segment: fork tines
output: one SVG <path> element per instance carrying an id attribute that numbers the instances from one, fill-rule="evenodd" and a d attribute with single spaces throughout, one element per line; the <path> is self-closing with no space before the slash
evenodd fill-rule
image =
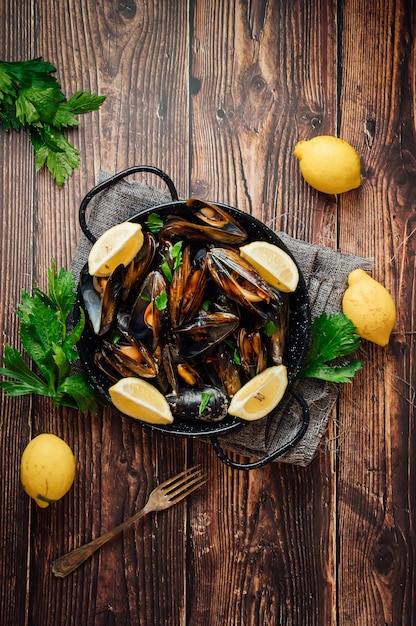
<path id="1" fill-rule="evenodd" d="M 174 477 L 166 481 L 160 486 L 168 497 L 177 501 L 189 494 L 193 491 L 207 482 L 207 477 L 200 465 L 198 465 L 188 468 Z"/>

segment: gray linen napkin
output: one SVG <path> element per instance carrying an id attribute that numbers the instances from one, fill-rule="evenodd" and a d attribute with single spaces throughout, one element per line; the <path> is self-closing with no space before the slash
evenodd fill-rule
<path id="1" fill-rule="evenodd" d="M 346 288 L 348 274 L 355 268 L 371 269 L 371 260 L 340 253 L 327 248 L 297 240 L 279 231 L 278 235 L 296 259 L 305 279 L 310 300 L 312 320 L 324 311 L 329 313 L 340 312 L 342 296 Z M 273 416 L 245 424 L 243 428 L 218 438 L 222 448 L 249 457 L 260 458 L 281 447 L 286 441 L 290 441 L 298 430 L 301 419 L 300 406 L 288 394 L 282 401 L 277 412 Z M 97 195 L 91 201 L 91 208 L 87 221 L 90 231 L 97 237 L 113 225 L 127 219 L 145 209 L 169 202 L 171 196 L 155 187 L 134 181 L 122 179 Z M 277 461 L 307 466 L 314 458 L 327 427 L 328 421 L 340 390 L 338 385 L 315 379 L 304 379 L 296 382 L 297 388 L 303 395 L 310 409 L 310 422 L 306 433 L 299 443 Z M 83 266 L 87 260 L 91 244 L 82 233 L 70 267 L 76 281 Z M 100 183 L 110 176 L 105 173 L 101 173 Z"/>

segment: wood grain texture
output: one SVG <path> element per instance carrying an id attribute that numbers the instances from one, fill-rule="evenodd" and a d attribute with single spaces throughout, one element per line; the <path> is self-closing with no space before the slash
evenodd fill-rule
<path id="1" fill-rule="evenodd" d="M 27 441 L 32 437 L 31 423 L 32 399 L 28 397 L 13 399 L 1 397 L 1 436 L 0 449 L 2 489 L 1 499 L 0 550 L 1 609 L 2 619 L 10 623 L 26 624 L 29 600 L 27 592 L 28 570 L 31 541 L 30 530 L 31 512 L 21 488 L 18 469 L 20 457 Z M 6 133 L 2 131 L 0 145 L 1 180 L 0 187 L 0 205 L 2 218 L 0 252 L 0 273 L 1 285 L 0 310 L 1 352 L 6 341 L 14 345 L 19 345 L 17 320 L 14 312 L 20 299 L 22 288 L 30 289 L 33 273 L 33 254 L 32 249 L 34 213 L 33 157 L 28 149 L 28 138 L 22 134 Z M 22 17 L 30 26 L 25 30 L 20 23 L 12 30 L 0 26 L 1 59 L 12 60 L 25 47 L 31 57 L 34 52 L 32 26 L 29 7 L 22 7 Z M 14 3 L 2 3 L 1 25 L 13 22 Z M 14 278 L 18 272 L 20 280 Z M 22 180 L 28 183 L 21 185 Z"/>
<path id="2" fill-rule="evenodd" d="M 414 154 L 415 137 L 412 110 L 414 99 L 414 69 L 407 44 L 415 33 L 410 6 L 387 4 L 383 13 L 372 8 L 366 19 L 377 26 L 377 38 L 369 37 L 360 3 L 346 2 L 342 12 L 342 73 L 341 105 L 343 110 L 340 131 L 362 153 L 364 181 L 355 201 L 353 195 L 341 201 L 339 216 L 340 244 L 345 251 L 360 250 L 362 255 L 374 257 L 373 277 L 387 286 L 396 302 L 398 317 L 388 349 L 365 348 L 366 367 L 365 376 L 341 401 L 341 411 L 348 416 L 352 428 L 340 451 L 340 514 L 345 520 L 340 532 L 339 594 L 341 619 L 364 623 L 399 624 L 412 621 L 410 608 L 415 579 L 413 556 L 415 549 L 411 515 L 414 510 L 414 490 L 403 489 L 414 466 L 414 453 L 412 449 L 412 417 L 414 413 L 414 367 L 415 341 L 413 327 L 415 296 L 415 238 L 411 234 L 415 227 L 414 196 L 415 167 Z M 363 50 L 366 60 L 364 65 L 358 55 L 348 54 L 353 45 Z M 357 230 L 357 204 L 361 228 Z"/>
<path id="3" fill-rule="evenodd" d="M 332 60 L 336 60 L 336 7 L 324 7 L 324 13 L 330 13 L 327 21 L 322 21 L 322 3 L 313 3 L 303 11 L 296 3 L 237 3 L 232 13 L 224 12 L 215 2 L 209 10 L 205 1 L 195 6 L 195 39 L 199 43 L 192 57 L 192 72 L 201 87 L 192 99 L 193 125 L 193 144 L 199 148 L 193 152 L 193 194 L 204 193 L 259 216 L 265 223 L 305 239 L 311 237 L 311 230 L 317 222 L 322 244 L 333 245 L 330 229 L 334 230 L 334 205 L 317 194 L 310 198 L 310 189 L 304 184 L 301 193 L 293 193 L 299 186 L 300 176 L 297 164 L 292 155 L 297 139 L 310 137 L 319 132 L 335 133 L 336 85 L 335 74 L 326 72 Z M 216 44 L 219 50 L 211 48 L 206 42 L 212 41 L 214 32 L 222 33 Z M 224 55 L 223 47 L 229 45 L 230 51 Z M 218 58 L 221 53 L 223 62 L 219 67 Z M 310 202 L 316 203 L 312 213 Z M 307 58 L 301 55 L 303 50 L 308 54 Z M 310 77 L 310 68 L 314 69 L 314 75 Z M 225 59 L 229 66 L 222 67 Z M 325 120 L 322 114 L 325 105 Z"/>
<path id="4" fill-rule="evenodd" d="M 276 463 L 248 473 L 229 469 L 217 459 L 209 441 L 180 439 L 157 434 L 106 408 L 94 416 L 52 406 L 47 399 L 1 397 L 0 622 L 18 626 L 151 626 L 409 626 L 415 619 L 415 427 L 415 127 L 414 108 L 416 80 L 414 1 L 300 0 L 252 0 L 152 2 L 132 0 L 14 2 L 0 0 L 0 58 L 12 61 L 41 55 L 55 64 L 62 87 L 69 96 L 82 87 L 108 96 L 100 111 L 82 117 L 80 127 L 67 135 L 80 152 L 81 167 L 60 190 L 45 170 L 35 174 L 33 154 L 26 135 L 0 132 L 1 280 L 0 317 L 1 343 L 19 344 L 16 310 L 23 288 L 29 290 L 34 282 L 46 287 L 46 270 L 52 258 L 68 268 L 79 236 L 78 209 L 82 197 L 96 184 L 101 169 L 112 174 L 135 164 L 154 164 L 170 174 L 181 196 L 193 195 L 229 203 L 300 239 L 374 258 L 373 276 L 388 287 L 397 303 L 398 317 L 389 347 L 383 349 L 363 341 L 360 353 L 366 364 L 351 386 L 344 385 L 319 454 L 307 469 Z M 154 485 L 196 461 L 206 466 L 210 481 L 185 502 L 164 513 L 144 519 L 100 551 L 66 580 L 55 579 L 50 569 L 53 559 L 117 524 L 142 506 Z M 21 452 L 30 438 L 42 431 L 54 432 L 70 443 L 77 460 L 77 474 L 72 490 L 56 505 L 40 511 L 21 490 L 18 469 Z M 334 198 L 315 191 L 302 180 L 293 151 L 297 141 L 322 134 L 339 135 L 355 146 L 362 160 L 362 186 L 357 190 Z M 154 177 L 137 178 L 161 186 Z"/>

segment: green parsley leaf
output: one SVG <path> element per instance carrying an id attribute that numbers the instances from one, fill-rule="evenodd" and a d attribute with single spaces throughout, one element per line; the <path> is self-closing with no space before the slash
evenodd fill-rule
<path id="1" fill-rule="evenodd" d="M 53 124 L 55 128 L 59 129 L 81 125 L 79 121 L 68 107 L 68 102 L 63 102 L 58 105 L 53 118 Z"/>
<path id="2" fill-rule="evenodd" d="M 98 96 L 88 91 L 81 90 L 75 93 L 70 100 L 59 103 L 52 121 L 54 126 L 59 129 L 65 127 L 78 126 L 80 123 L 76 116 L 97 110 L 105 100 L 105 96 Z"/>
<path id="3" fill-rule="evenodd" d="M 70 111 L 75 115 L 79 115 L 98 110 L 105 100 L 107 98 L 104 96 L 99 96 L 90 92 L 91 91 L 79 90 L 67 101 L 66 105 L 69 111 Z"/>
<path id="4" fill-rule="evenodd" d="M 355 332 L 356 328 L 344 314 L 328 314 L 324 312 L 314 320 L 311 332 L 312 340 L 311 345 L 307 353 L 299 375 L 300 378 L 316 378 L 336 382 L 348 382 L 363 365 L 363 361 L 353 360 L 346 362 L 333 362 L 340 357 L 347 357 L 357 350 L 360 344 L 360 338 Z"/>
<path id="5" fill-rule="evenodd" d="M 272 320 L 267 320 L 263 328 L 263 332 L 267 335 L 266 336 L 270 337 L 276 332 L 277 328 L 276 323 Z"/>
<path id="6" fill-rule="evenodd" d="M 36 286 L 33 290 L 33 295 L 29 295 L 26 291 L 22 291 L 22 300 L 16 313 L 20 321 L 19 335 L 24 352 L 32 361 L 39 373 L 32 371 L 21 354 L 6 343 L 3 358 L 4 367 L 0 367 L 0 373 L 7 379 L 0 381 L 0 387 L 4 388 L 8 395 L 15 396 L 33 393 L 50 397 L 58 405 L 93 411 L 97 410 L 97 396 L 89 385 L 84 374 L 71 375 L 71 366 L 79 357 L 75 346 L 82 334 L 85 323 L 85 316 L 82 311 L 78 321 L 72 330 L 68 330 L 68 319 L 76 299 L 75 285 L 71 272 L 67 272 L 62 268 L 58 273 L 54 262 L 48 272 L 48 291 L 44 292 Z"/>
<path id="7" fill-rule="evenodd" d="M 0 387 L 3 387 L 9 396 L 14 396 L 25 395 L 31 393 L 36 393 L 42 395 L 48 395 L 48 385 L 36 374 L 30 369 L 17 349 L 16 349 L 5 343 L 3 362 L 6 367 L 0 368 L 0 373 L 15 380 L 9 381 L 0 381 Z"/>
<path id="8" fill-rule="evenodd" d="M 16 93 L 12 76 L 7 70 L 3 63 L 0 62 L 0 101 L 5 100 L 7 94 L 15 98 Z"/>
<path id="9" fill-rule="evenodd" d="M 156 307 L 159 311 L 164 310 L 166 309 L 168 301 L 167 294 L 167 293 L 163 291 L 155 298 L 155 303 Z"/>
<path id="10" fill-rule="evenodd" d="M 96 412 L 97 408 L 97 402 L 94 394 L 83 374 L 79 373 L 65 378 L 58 389 L 58 393 L 62 394 L 63 399 L 61 403 L 71 407 L 76 408 L 82 411 L 87 411 Z M 70 402 L 69 398 L 73 398 L 75 402 Z"/>
<path id="11" fill-rule="evenodd" d="M 169 264 L 167 260 L 166 259 L 161 263 L 160 268 L 163 273 L 168 281 L 171 282 L 172 280 L 173 274 L 172 276 L 172 271 Z"/>
<path id="12" fill-rule="evenodd" d="M 47 278 L 48 276 L 48 284 L 49 296 L 38 289 L 35 290 L 41 297 L 43 296 L 51 307 L 57 309 L 60 314 L 61 322 L 68 317 L 74 307 L 76 300 L 76 293 L 74 289 L 74 283 L 71 271 L 67 273 L 63 267 L 58 274 L 57 271 L 55 261 L 52 262 L 52 267 L 48 269 Z"/>
<path id="13" fill-rule="evenodd" d="M 16 107 L 16 116 L 23 126 L 28 125 L 36 125 L 37 121 L 52 124 L 59 104 L 64 97 L 59 88 L 49 87 L 40 89 L 34 85 L 28 88 L 20 91 L 15 103 Z"/>
<path id="14" fill-rule="evenodd" d="M 198 412 L 200 416 L 208 405 L 211 398 L 213 394 L 205 392 L 201 392 L 201 400 Z"/>
<path id="15" fill-rule="evenodd" d="M 182 262 L 182 251 L 183 241 L 181 240 L 175 243 L 170 252 L 172 258 L 174 262 L 173 268 L 174 270 L 178 268 L 181 264 Z"/>
<path id="16" fill-rule="evenodd" d="M 150 213 L 146 221 L 146 224 L 151 233 L 158 233 L 161 229 L 163 226 L 163 221 L 157 213 L 153 212 L 151 213 Z"/>
<path id="17" fill-rule="evenodd" d="M 236 345 L 231 339 L 228 338 L 224 340 L 224 343 L 231 349 L 233 356 L 233 360 L 236 365 L 241 365 L 241 358 L 239 352 L 239 351 Z"/>
<path id="18" fill-rule="evenodd" d="M 35 163 L 36 171 L 39 171 L 45 164 L 60 188 L 68 177 L 72 175 L 73 170 L 79 167 L 79 153 L 66 139 L 62 132 L 58 130 L 50 133 L 51 127 L 45 126 L 43 130 L 43 141 L 38 146 L 33 139 L 35 133 L 31 132 L 30 136 L 32 144 L 35 149 Z"/>

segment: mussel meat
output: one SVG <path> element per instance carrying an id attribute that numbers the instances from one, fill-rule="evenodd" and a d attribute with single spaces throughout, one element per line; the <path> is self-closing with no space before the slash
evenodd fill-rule
<path id="1" fill-rule="evenodd" d="M 139 293 L 133 306 L 128 324 L 128 331 L 136 339 L 143 340 L 149 336 L 153 336 L 153 349 L 155 350 L 160 344 L 160 338 L 165 329 L 167 318 L 166 303 L 162 302 L 160 298 L 167 297 L 168 287 L 167 282 L 162 272 L 154 269 L 145 279 L 142 283 Z"/>
<path id="2" fill-rule="evenodd" d="M 289 326 L 290 303 L 288 294 L 273 289 L 274 297 L 270 304 L 270 320 L 266 327 L 267 333 L 267 347 L 273 364 L 278 365 L 282 363 L 284 357 Z"/>
<path id="3" fill-rule="evenodd" d="M 241 368 L 235 359 L 232 348 L 223 341 L 205 356 L 204 363 L 208 376 L 214 385 L 224 390 L 229 399 L 239 390 L 242 385 Z"/>
<path id="4" fill-rule="evenodd" d="M 169 303 L 170 317 L 173 328 L 178 326 L 193 318 L 198 311 L 202 303 L 204 297 L 207 280 L 207 270 L 206 253 L 205 249 L 198 250 L 191 261 L 191 250 L 189 246 L 186 246 L 183 251 L 182 264 L 174 271 L 170 287 Z"/>
<path id="5" fill-rule="evenodd" d="M 239 330 L 237 337 L 237 343 L 242 365 L 248 374 L 250 378 L 264 370 L 267 366 L 267 349 L 262 337 L 262 333 L 258 330 L 250 332 L 242 326 Z"/>
<path id="6" fill-rule="evenodd" d="M 176 346 L 171 343 L 169 343 L 164 346 L 162 354 L 163 358 L 163 367 L 168 381 L 172 388 L 174 393 L 179 393 L 181 387 L 188 385 L 192 387 L 198 385 L 202 385 L 202 378 L 200 374 L 193 365 L 182 356 L 177 346 Z"/>
<path id="7" fill-rule="evenodd" d="M 153 356 L 142 342 L 132 341 L 122 341 L 115 343 L 111 343 L 107 341 L 103 341 L 102 350 L 102 354 L 117 371 L 123 372 L 124 376 L 128 371 L 130 376 L 134 374 L 140 377 L 147 378 L 155 378 L 159 370 L 158 365 Z"/>

